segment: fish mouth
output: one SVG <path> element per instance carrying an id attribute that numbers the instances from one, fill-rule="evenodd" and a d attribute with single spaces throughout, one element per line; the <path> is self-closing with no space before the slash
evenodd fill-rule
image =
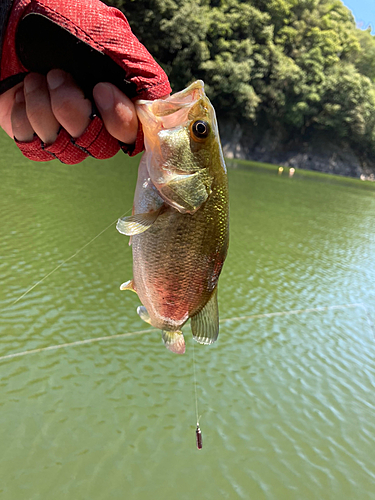
<path id="1" fill-rule="evenodd" d="M 204 84 L 202 80 L 197 80 L 185 89 L 172 95 L 166 99 L 146 100 L 139 100 L 135 102 L 136 111 L 139 119 L 145 131 L 149 129 L 156 131 L 153 129 L 168 129 L 187 121 L 189 111 L 200 99 L 207 99 L 204 90 Z"/>
<path id="2" fill-rule="evenodd" d="M 204 82 L 201 80 L 197 80 L 190 85 L 185 89 L 169 96 L 167 99 L 145 100 L 137 100 L 135 103 L 136 107 L 151 107 L 155 116 L 166 116 L 175 112 L 181 108 L 189 106 L 205 96 L 204 87 Z"/>
<path id="3" fill-rule="evenodd" d="M 158 140 L 157 137 L 160 131 L 177 129 L 177 127 L 183 127 L 189 120 L 192 109 L 198 105 L 206 108 L 209 103 L 204 91 L 204 84 L 202 80 L 197 80 L 185 89 L 165 99 L 147 100 L 139 100 L 135 102 L 136 112 L 143 129 L 146 149 L 150 151 L 158 148 L 157 144 Z"/>

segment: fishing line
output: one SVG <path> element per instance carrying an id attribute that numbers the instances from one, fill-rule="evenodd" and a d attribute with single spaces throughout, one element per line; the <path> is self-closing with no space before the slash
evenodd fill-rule
<path id="1" fill-rule="evenodd" d="M 361 306 L 364 310 L 368 323 L 374 337 L 375 339 L 375 329 L 374 324 L 372 320 L 371 316 L 366 305 L 363 303 L 362 302 Z"/>
<path id="2" fill-rule="evenodd" d="M 199 422 L 198 411 L 198 407 L 197 388 L 196 372 L 195 359 L 195 344 L 193 341 L 193 368 L 194 380 L 195 398 L 196 416 L 197 424 L 197 426 Z"/>
<path id="3" fill-rule="evenodd" d="M 87 243 L 80 248 L 72 255 L 66 259 L 57 266 L 51 271 L 44 276 L 43 278 L 33 285 L 25 292 L 12 303 L 3 310 L 5 310 L 12 307 L 39 285 L 45 281 L 49 277 L 65 264 L 76 256 L 87 247 L 92 243 L 106 231 L 117 222 L 118 218 L 112 222 L 104 229 L 100 232 Z M 121 218 L 125 216 L 132 209 L 130 209 L 120 217 Z"/>
<path id="4" fill-rule="evenodd" d="M 356 304 L 352 304 L 329 306 L 325 307 L 304 309 L 261 314 L 260 314 L 227 318 L 220 320 L 220 323 L 247 319 L 247 320 L 284 315 L 294 315 L 309 312 L 316 312 L 320 311 L 350 308 L 357 307 L 361 307 L 366 314 L 368 323 L 375 338 L 375 329 L 370 315 L 364 303 L 357 303 Z M 128 336 L 141 334 L 156 331 L 156 329 L 151 329 L 119 334 L 82 340 L 64 344 L 59 344 L 37 349 L 23 351 L 10 354 L 4 356 L 0 356 L 0 360 L 15 358 L 21 356 L 47 351 L 51 351 L 65 347 L 70 347 L 97 342 L 114 339 L 124 336 Z M 196 413 L 198 417 L 197 388 L 195 364 L 195 353 L 194 349 L 195 343 L 193 343 L 193 360 L 194 380 L 196 404 Z M 198 422 L 201 417 L 199 415 Z"/>
<path id="5" fill-rule="evenodd" d="M 314 308 L 300 309 L 283 311 L 279 312 L 265 313 L 252 315 L 242 316 L 220 319 L 218 323 L 222 323 L 232 321 L 240 321 L 250 319 L 270 318 L 272 317 L 292 315 L 297 315 L 303 313 L 320 312 L 330 310 L 352 308 L 361 307 L 366 309 L 363 303 L 352 303 L 350 304 L 338 305 L 318 307 Z"/>
<path id="6" fill-rule="evenodd" d="M 13 353 L 6 355 L 0 356 L 0 361 L 11 359 L 23 356 L 49 351 L 53 351 L 64 348 L 80 346 L 82 345 L 111 340 L 122 338 L 135 336 L 156 331 L 156 329 L 148 329 L 134 332 L 129 332 L 118 334 L 88 339 L 81 340 L 68 343 L 60 344 L 29 350 Z"/>
<path id="7" fill-rule="evenodd" d="M 201 415 L 199 417 L 198 408 L 197 386 L 196 374 L 195 353 L 195 343 L 193 340 L 193 364 L 194 382 L 195 396 L 196 418 L 197 422 L 196 427 L 196 441 L 197 447 L 198 449 L 202 449 L 202 435 L 200 427 L 199 422 Z"/>

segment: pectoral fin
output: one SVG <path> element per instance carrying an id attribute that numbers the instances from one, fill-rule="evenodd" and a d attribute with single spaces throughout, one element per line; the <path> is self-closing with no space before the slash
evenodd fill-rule
<path id="1" fill-rule="evenodd" d="M 144 232 L 151 227 L 151 226 L 156 220 L 160 213 L 161 209 L 155 211 L 146 213 L 133 215 L 119 219 L 116 225 L 116 229 L 122 234 L 130 236 L 140 234 Z"/>
<path id="2" fill-rule="evenodd" d="M 162 338 L 167 349 L 177 354 L 185 354 L 185 344 L 184 337 L 181 331 L 168 331 L 162 330 Z"/>
<path id="3" fill-rule="evenodd" d="M 182 213 L 194 213 L 207 199 L 211 192 L 211 179 L 206 172 L 199 171 L 192 174 L 182 175 L 176 175 L 174 178 L 158 188 L 163 197 L 173 206 Z"/>
<path id="4" fill-rule="evenodd" d="M 217 286 L 212 294 L 210 299 L 201 311 L 191 318 L 191 326 L 194 339 L 201 344 L 211 344 L 216 341 L 219 331 L 219 318 L 217 296 Z"/>

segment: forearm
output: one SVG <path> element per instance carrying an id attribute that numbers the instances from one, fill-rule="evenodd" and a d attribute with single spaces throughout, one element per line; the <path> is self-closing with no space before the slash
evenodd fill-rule
<path id="1" fill-rule="evenodd" d="M 14 39 L 14 35 L 16 28 L 16 23 L 14 23 L 14 12 L 20 11 L 29 0 L 0 0 L 0 95 L 2 94 L 16 85 L 21 82 L 26 74 L 26 71 L 23 67 L 22 70 L 12 71 L 8 75 L 4 70 L 9 64 L 9 60 L 7 47 L 8 47 L 10 38 Z M 9 33 L 9 26 L 12 22 L 12 29 Z"/>
<path id="2" fill-rule="evenodd" d="M 0 7 L 0 58 L 1 56 L 1 52 L 3 44 L 3 40 L 5 35 L 6 27 L 11 8 L 14 2 L 14 0 L 1 0 Z"/>

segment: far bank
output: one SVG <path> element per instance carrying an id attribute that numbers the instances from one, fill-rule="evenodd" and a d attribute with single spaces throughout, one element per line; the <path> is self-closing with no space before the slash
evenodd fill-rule
<path id="1" fill-rule="evenodd" d="M 229 121 L 219 120 L 221 137 L 224 154 L 227 158 L 253 161 L 277 165 L 285 167 L 303 169 L 375 181 L 375 158 L 371 159 L 352 147 L 344 140 L 338 140 L 331 136 L 324 134 L 301 138 L 290 138 L 286 132 L 281 129 L 277 130 L 262 130 L 256 127 L 251 127 Z"/>

